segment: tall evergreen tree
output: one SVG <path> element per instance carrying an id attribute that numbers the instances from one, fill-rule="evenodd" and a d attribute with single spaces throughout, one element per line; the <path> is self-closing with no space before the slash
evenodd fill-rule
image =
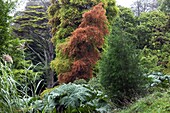
<path id="1" fill-rule="evenodd" d="M 44 0 L 31 0 L 27 2 L 25 9 L 25 11 L 17 12 L 16 15 L 14 22 L 14 26 L 13 30 L 16 36 L 21 38 L 22 39 L 29 40 L 22 46 L 25 46 L 26 50 L 25 51 L 27 60 L 31 60 L 33 63 L 35 65 L 40 64 L 35 68 L 37 71 L 41 71 L 44 73 L 43 74 L 42 78 L 46 80 L 44 81 L 48 84 L 45 86 L 50 87 L 52 87 L 55 81 L 55 78 L 54 73 L 51 69 L 50 66 L 50 62 L 53 60 L 54 56 L 54 47 L 51 41 L 50 28 L 48 25 L 48 20 L 47 11 L 46 13 L 47 8 L 50 4 L 51 3 Z"/>
<path id="2" fill-rule="evenodd" d="M 57 73 L 58 74 L 66 72 L 69 70 L 70 70 L 72 64 L 71 62 L 75 59 L 70 59 L 68 56 L 63 54 L 61 50 L 60 46 L 67 42 L 66 39 L 67 41 L 69 36 L 70 37 L 72 32 L 78 27 L 81 22 L 82 16 L 83 13 L 87 11 L 92 7 L 101 2 L 103 2 L 103 4 L 106 10 L 106 14 L 109 22 L 110 22 L 110 25 L 113 21 L 113 17 L 117 14 L 117 10 L 115 4 L 115 0 L 75 0 L 77 1 L 71 0 L 52 0 L 52 3 L 48 10 L 50 19 L 49 22 L 51 24 L 52 28 L 51 32 L 53 36 L 52 41 L 56 48 L 56 58 L 51 63 L 51 65 L 53 68 Z"/>
<path id="3" fill-rule="evenodd" d="M 105 11 L 102 6 L 102 2 L 94 7 L 89 11 L 83 14 L 83 18 L 81 23 L 78 28 L 74 31 L 68 40 L 68 41 L 66 44 L 62 45 L 61 49 L 63 49 L 63 53 L 71 59 L 74 60 L 70 63 L 72 63 L 70 70 L 68 70 L 65 72 L 59 74 L 58 77 L 60 83 L 65 83 L 72 82 L 77 79 L 87 79 L 92 78 L 92 69 L 93 67 L 96 63 L 99 58 L 99 53 L 98 48 L 101 48 L 104 42 L 104 36 L 109 33 L 108 32 L 107 24 L 107 19 L 105 15 Z"/>
<path id="4" fill-rule="evenodd" d="M 129 39 L 128 35 L 127 35 L 118 28 L 113 28 L 113 30 L 112 34 L 108 37 L 107 44 L 104 50 L 103 55 L 99 63 L 99 72 L 100 82 L 104 88 L 106 93 L 110 96 L 111 100 L 118 105 L 125 105 L 127 104 L 139 94 L 142 92 L 142 88 L 144 81 L 142 74 L 142 72 L 139 65 L 139 59 L 138 55 L 136 51 L 132 45 L 132 43 Z"/>

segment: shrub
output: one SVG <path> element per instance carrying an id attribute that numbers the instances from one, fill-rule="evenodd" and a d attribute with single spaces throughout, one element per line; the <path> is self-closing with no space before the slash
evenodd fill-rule
<path id="1" fill-rule="evenodd" d="M 81 112 L 82 113 L 103 112 L 108 112 L 110 108 L 108 103 L 107 96 L 105 95 L 101 92 L 92 88 L 87 85 L 83 84 L 81 85 L 77 85 L 73 83 L 68 83 L 70 84 L 64 84 L 54 88 L 47 91 L 45 90 L 42 97 L 42 100 L 38 100 L 34 102 L 35 109 L 34 110 L 38 112 L 55 112 L 59 113 L 63 112 L 70 113 L 77 113 Z"/>
<path id="2" fill-rule="evenodd" d="M 131 44 L 131 43 L 125 33 L 121 31 L 117 28 L 114 28 L 113 33 L 108 38 L 106 47 L 104 48 L 104 52 L 100 62 L 99 63 L 99 71 L 100 81 L 103 86 L 104 87 L 106 92 L 110 97 L 112 101 L 113 102 L 114 102 L 118 105 L 125 105 L 128 103 L 143 91 L 144 80 L 144 76 L 142 76 L 142 72 L 139 65 L 138 61 L 139 61 L 138 55 L 135 49 Z"/>
<path id="3" fill-rule="evenodd" d="M 159 72 L 153 72 L 150 74 L 146 75 L 149 79 L 150 80 L 149 87 L 149 91 L 155 90 L 153 91 L 158 90 L 158 91 L 161 90 L 165 90 L 169 88 L 170 86 L 170 75 L 164 75 L 163 73 Z"/>
<path id="4" fill-rule="evenodd" d="M 0 62 L 0 112 L 7 113 L 19 113 L 28 112 L 32 112 L 30 106 L 31 101 L 36 100 L 36 94 L 39 87 L 42 81 L 42 80 L 37 83 L 36 79 L 37 80 L 36 76 L 30 80 L 29 79 L 29 83 L 31 83 L 31 88 L 27 83 L 27 78 L 26 73 L 30 70 L 28 69 L 23 69 L 23 73 L 25 73 L 25 77 L 24 74 L 21 79 L 23 81 L 19 83 L 19 82 L 15 80 L 15 75 L 12 69 L 11 68 L 10 64 L 9 64 L 6 62 Z M 33 97 L 28 96 L 31 94 Z"/>

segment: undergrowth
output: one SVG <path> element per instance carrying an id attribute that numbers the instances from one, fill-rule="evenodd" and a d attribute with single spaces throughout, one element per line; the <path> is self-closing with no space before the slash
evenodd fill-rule
<path id="1" fill-rule="evenodd" d="M 145 97 L 140 99 L 136 102 L 127 108 L 123 110 L 119 111 L 116 111 L 115 109 L 114 113 L 170 113 L 170 97 L 169 99 L 170 95 L 170 89 L 166 90 L 168 91 L 162 92 L 156 92 Z"/>

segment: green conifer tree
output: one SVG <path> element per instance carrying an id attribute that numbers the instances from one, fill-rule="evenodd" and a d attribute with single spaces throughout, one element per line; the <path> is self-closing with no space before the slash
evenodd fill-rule
<path id="1" fill-rule="evenodd" d="M 112 35 L 108 37 L 108 38 L 106 46 L 104 50 L 103 55 L 100 62 L 99 63 L 99 72 L 100 82 L 104 88 L 106 92 L 110 97 L 112 101 L 113 102 L 114 102 L 118 105 L 124 105 L 128 103 L 136 96 L 142 92 L 141 87 L 142 89 L 143 81 L 144 83 L 143 78 L 140 67 L 139 66 L 139 59 L 137 54 L 134 48 L 131 44 L 132 43 L 124 32 L 120 31 L 120 29 L 114 27 Z"/>
<path id="2" fill-rule="evenodd" d="M 68 39 L 69 36 L 71 36 L 71 33 L 78 27 L 81 22 L 82 16 L 83 13 L 87 11 L 92 7 L 101 2 L 103 2 L 104 6 L 106 10 L 106 14 L 109 22 L 111 25 L 113 22 L 113 18 L 117 13 L 117 9 L 115 5 L 115 0 L 56 0 L 52 0 L 52 4 L 51 5 L 48 9 L 49 16 L 50 18 L 49 23 L 51 24 L 52 28 L 51 32 L 53 36 L 52 41 L 56 48 L 56 58 L 51 63 L 51 65 L 53 68 L 57 73 L 58 74 L 67 72 L 71 69 L 72 61 L 75 59 L 69 58 L 68 57 L 68 56 L 63 54 L 60 47 L 66 43 Z"/>
<path id="3" fill-rule="evenodd" d="M 36 64 L 35 70 L 43 72 L 42 76 L 41 76 L 45 81 L 47 84 L 44 86 L 51 87 L 54 85 L 55 79 L 55 74 L 50 67 L 50 63 L 54 58 L 54 47 L 51 41 L 50 28 L 48 24 L 48 20 L 47 11 L 46 13 L 47 8 L 50 4 L 50 2 L 43 1 L 39 0 L 30 0 L 26 5 L 25 10 L 16 13 L 13 27 L 13 31 L 15 35 L 21 39 L 29 40 L 24 44 L 25 48 L 26 48 L 25 53 L 27 60 L 31 60 L 35 66 Z"/>

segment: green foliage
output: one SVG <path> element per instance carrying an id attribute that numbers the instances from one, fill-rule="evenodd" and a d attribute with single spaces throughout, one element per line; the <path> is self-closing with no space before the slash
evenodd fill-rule
<path id="1" fill-rule="evenodd" d="M 17 80 L 16 82 L 13 78 L 14 76 L 11 71 L 11 70 L 6 63 L 4 66 L 4 64 L 0 62 L 0 111 L 3 112 L 14 113 L 14 112 L 18 106 L 17 104 L 13 105 L 14 102 L 17 101 L 18 101 L 18 97 L 17 84 Z"/>
<path id="2" fill-rule="evenodd" d="M 36 78 L 36 80 L 39 80 L 41 75 L 42 75 L 42 72 L 39 72 L 35 71 L 35 69 L 36 65 L 35 67 L 32 63 L 25 61 L 20 61 L 24 63 L 24 62 L 28 65 L 21 65 L 19 66 L 24 66 L 16 69 L 16 68 L 13 69 L 12 67 L 11 70 L 12 70 L 14 75 L 15 75 L 14 79 L 21 84 L 23 84 L 27 85 L 31 84 L 30 80 L 31 81 L 34 79 L 32 78 Z M 26 81 L 28 82 L 25 82 Z"/>
<path id="3" fill-rule="evenodd" d="M 11 31 L 11 27 L 9 26 L 11 21 L 11 17 L 9 15 L 10 12 L 14 6 L 14 3 L 16 3 L 9 0 L 5 1 L 0 0 L 0 17 L 1 15 L 0 24 L 0 58 L 1 58 L 5 55 L 9 55 L 11 58 L 13 62 L 12 63 L 14 64 L 11 64 L 11 69 L 14 75 L 15 75 L 13 79 L 20 83 L 24 83 L 23 82 L 22 78 L 25 78 L 27 74 L 28 75 L 30 76 L 26 77 L 30 80 L 36 75 L 34 71 L 28 70 L 26 74 L 22 67 L 29 68 L 30 64 L 32 63 L 28 61 L 25 61 L 24 51 L 23 44 L 27 41 L 25 40 L 21 40 L 18 38 L 14 37 Z M 31 82 L 28 82 L 28 83 L 29 84 Z M 2 73 L 1 70 L 0 73 Z M 9 73 L 10 75 L 10 72 Z"/>
<path id="4" fill-rule="evenodd" d="M 134 43 L 134 44 L 138 44 L 138 42 L 136 34 L 136 30 L 137 20 L 134 15 L 130 8 L 126 8 L 121 6 L 119 6 L 119 10 L 118 15 L 115 19 L 113 26 L 119 27 L 121 30 L 122 31 L 126 32 L 126 36 L 127 34 L 128 36 Z"/>
<path id="5" fill-rule="evenodd" d="M 100 82 L 98 75 L 97 77 L 93 77 L 93 78 L 89 80 L 88 84 L 95 89 L 99 90 L 100 91 L 104 91 L 104 89 L 101 83 Z"/>
<path id="6" fill-rule="evenodd" d="M 162 88 L 167 89 L 170 87 L 170 75 L 163 75 L 163 74 L 159 72 L 155 73 L 157 72 L 154 72 L 152 73 L 148 75 L 147 75 L 150 80 L 150 87 L 154 87 L 156 89 L 157 88 L 158 89 Z"/>
<path id="7" fill-rule="evenodd" d="M 44 95 L 42 100 L 39 100 L 35 101 L 35 110 L 41 112 L 49 112 L 53 113 L 58 112 L 77 113 L 81 112 L 82 113 L 89 113 L 93 112 L 97 113 L 100 112 L 100 113 L 109 111 L 109 107 L 107 103 L 107 97 L 103 93 L 92 88 L 87 85 L 78 85 L 71 83 L 67 84 L 64 84 L 54 88 L 52 90 L 44 91 L 47 92 L 42 94 Z"/>
<path id="8" fill-rule="evenodd" d="M 87 84 L 91 87 L 97 90 L 102 91 L 104 90 L 99 80 L 99 79 L 98 75 L 97 77 L 94 77 L 87 82 L 86 80 L 82 79 L 75 80 L 73 83 L 78 84 Z"/>
<path id="9" fill-rule="evenodd" d="M 140 56 L 141 54 L 140 59 L 140 64 L 145 74 L 146 73 L 150 73 L 154 71 L 157 72 L 161 71 L 164 69 L 162 67 L 157 65 L 159 60 L 158 59 L 157 55 L 161 53 L 159 50 L 153 50 L 146 48 L 145 47 L 142 51 L 141 49 Z"/>
<path id="10" fill-rule="evenodd" d="M 64 56 L 60 53 L 58 53 L 57 56 L 57 58 L 51 62 L 51 66 L 57 73 L 57 74 L 66 72 L 67 71 L 71 69 L 70 64 L 71 66 L 71 62 L 70 59 L 69 59 L 65 56 Z"/>
<path id="11" fill-rule="evenodd" d="M 87 81 L 83 79 L 79 79 L 77 80 L 76 80 L 72 83 L 77 84 L 87 84 Z"/>
<path id="12" fill-rule="evenodd" d="M 40 1 L 33 3 L 29 3 L 32 1 L 29 1 L 26 6 L 26 7 L 25 11 L 18 12 L 17 16 L 15 18 L 13 27 L 13 31 L 15 35 L 21 39 L 29 40 L 30 41 L 26 41 L 24 45 L 23 45 L 25 49 L 25 55 L 26 59 L 30 60 L 34 65 L 38 65 L 35 68 L 36 71 L 42 72 L 42 76 L 40 77 L 44 78 L 47 84 L 47 87 L 52 87 L 52 86 L 54 82 L 54 73 L 52 69 L 51 71 L 50 64 L 51 61 L 54 57 L 54 47 L 51 41 L 50 30 L 50 28 L 47 23 L 48 23 L 46 8 L 49 4 L 49 2 L 44 2 Z"/>
<path id="13" fill-rule="evenodd" d="M 11 0 L 3 1 L 5 0 L 0 0 L 0 18 L 1 16 L 0 21 L 0 56 L 1 58 L 3 54 L 8 54 L 12 56 L 12 57 L 16 57 L 16 59 L 19 55 L 16 54 L 21 52 L 17 49 L 16 49 L 22 42 L 18 39 L 14 37 L 11 36 L 10 27 L 11 17 L 9 15 L 10 11 L 12 10 L 14 6 L 14 2 L 9 1 Z M 14 58 L 14 62 L 16 61 Z"/>
<path id="14" fill-rule="evenodd" d="M 100 81 L 106 92 L 110 97 L 112 101 L 113 102 L 114 102 L 118 105 L 125 105 L 133 99 L 144 90 L 141 88 L 143 88 L 145 81 L 144 77 L 142 76 L 142 72 L 139 65 L 139 58 L 137 53 L 132 45 L 131 46 L 132 42 L 127 39 L 129 39 L 124 32 L 120 31 L 118 28 L 114 28 L 113 32 L 110 37 L 108 37 L 106 48 L 104 48 L 104 52 L 100 62 L 99 63 L 99 69 Z"/>
<path id="15" fill-rule="evenodd" d="M 28 81 L 28 80 L 27 77 L 28 76 L 22 76 L 22 82 L 25 82 L 22 84 L 14 79 L 16 79 L 16 76 L 11 68 L 11 64 L 9 64 L 6 62 L 0 62 L 0 111 L 3 113 L 18 113 L 33 112 L 31 108 L 29 108 L 31 101 L 36 100 L 36 98 L 35 96 L 37 92 L 37 90 L 39 86 L 42 81 L 40 81 L 37 85 L 36 82 L 37 78 L 36 77 L 32 78 L 29 81 L 32 85 L 32 87 L 29 87 L 27 83 Z M 25 69 L 24 73 L 27 73 L 29 69 Z M 30 97 L 28 92 L 30 92 L 32 96 L 34 96 L 35 97 Z"/>
<path id="16" fill-rule="evenodd" d="M 11 39 L 12 39 L 9 34 L 9 22 L 11 18 L 9 15 L 10 11 L 13 7 L 13 2 L 8 1 L 0 0 L 0 5 L 1 3 L 0 8 L 0 18 L 1 16 L 0 21 L 0 45 L 1 43 L 0 48 L 1 52 L 0 50 L 0 55 L 2 55 L 2 54 L 7 48 Z"/>
<path id="17" fill-rule="evenodd" d="M 43 9 L 45 7 L 41 6 L 29 6 L 26 8 L 31 9 L 36 9 L 34 10 L 39 9 Z"/>
<path id="18" fill-rule="evenodd" d="M 158 50 L 153 50 L 145 48 L 141 53 L 142 54 L 141 63 L 142 66 L 145 71 L 145 73 L 150 73 L 154 71 L 159 72 L 163 72 L 164 74 L 168 74 L 169 70 L 168 61 L 169 63 L 168 57 L 169 53 L 168 51 Z"/>
<path id="19" fill-rule="evenodd" d="M 150 73 L 151 72 L 155 71 L 164 72 L 166 75 L 167 73 L 168 72 L 163 70 L 167 70 L 167 65 L 169 61 L 168 58 L 170 53 L 169 48 L 170 47 L 169 40 L 170 40 L 169 37 L 168 32 L 169 32 L 167 28 L 168 24 L 168 16 L 164 13 L 160 11 L 151 11 L 153 12 L 142 13 L 138 20 L 140 24 L 137 27 L 137 34 L 139 42 L 138 43 L 138 48 L 143 49 L 141 53 L 141 65 L 143 65 L 143 68 L 148 69 Z M 146 70 L 145 72 L 147 73 Z"/>
<path id="20" fill-rule="evenodd" d="M 168 62 L 166 65 L 168 67 L 164 69 L 163 72 L 164 73 L 170 75 L 170 57 L 169 55 Z"/>
<path id="21" fill-rule="evenodd" d="M 159 11 L 151 11 L 153 12 L 148 12 L 142 13 L 138 19 L 139 26 L 138 24 L 136 30 L 137 30 L 137 34 L 139 42 L 138 44 L 139 46 L 138 48 L 142 49 L 146 46 L 147 47 L 151 47 L 152 45 L 151 41 L 155 39 L 152 38 L 157 38 L 163 34 L 165 30 L 164 27 L 166 25 L 167 21 L 167 17 L 163 12 Z"/>
<path id="22" fill-rule="evenodd" d="M 122 20 L 119 21 L 122 23 L 119 23 L 115 21 L 115 22 L 113 23 L 117 25 L 118 23 L 120 28 L 121 26 L 121 29 L 127 31 L 125 32 L 133 33 L 131 32 L 135 31 L 130 29 L 134 29 L 136 23 L 136 19 L 133 13 L 130 8 L 126 8 L 126 7 L 119 6 L 119 10 L 118 15 L 119 13 L 118 17 Z M 126 28 L 129 27 L 131 28 Z"/>
<path id="23" fill-rule="evenodd" d="M 24 51 L 22 50 L 18 50 L 18 53 L 13 53 L 12 59 L 14 59 L 14 62 L 12 63 L 5 61 L 6 60 L 5 59 L 0 57 L 2 62 L 3 60 L 4 62 L 5 63 L 7 64 L 10 65 L 10 70 L 11 71 L 7 70 L 6 73 L 9 74 L 12 72 L 9 72 L 12 71 L 13 76 L 14 74 L 13 79 L 16 81 L 20 84 L 28 85 L 32 83 L 29 81 L 32 81 L 34 77 L 35 78 L 36 78 L 37 81 L 40 77 L 42 73 L 43 72 L 37 72 L 35 69 L 36 66 L 31 63 L 31 61 L 27 60 L 25 60 Z M 1 69 L 0 72 L 1 73 L 2 73 Z M 3 68 L 2 66 L 1 68 Z M 26 81 L 28 82 L 25 82 Z"/>
<path id="24" fill-rule="evenodd" d="M 146 97 L 139 100 L 130 106 L 125 110 L 120 111 L 117 113 L 169 113 L 170 111 L 170 101 L 169 94 L 170 96 L 170 92 L 169 90 L 166 92 L 156 92 L 150 95 L 149 95 Z"/>
<path id="25" fill-rule="evenodd" d="M 59 69 L 62 67 L 57 67 L 64 62 L 64 68 L 65 66 L 64 71 L 67 72 L 70 70 L 65 70 L 66 68 L 71 67 L 71 66 L 69 62 L 67 65 L 70 65 L 70 66 L 66 66 L 64 61 L 67 56 L 64 55 L 62 51 L 60 46 L 61 44 L 62 43 L 66 41 L 65 39 L 69 38 L 74 30 L 79 26 L 82 20 L 82 14 L 84 13 L 94 6 L 101 2 L 103 2 L 106 10 L 106 14 L 111 25 L 112 22 L 113 24 L 113 17 L 115 17 L 117 13 L 117 9 L 115 4 L 115 0 L 61 0 L 55 1 L 53 0 L 51 5 L 48 9 L 48 14 L 50 18 L 49 23 L 51 24 L 52 28 L 51 32 L 53 36 L 52 41 L 54 45 L 56 48 L 56 57 L 52 63 L 52 67 L 59 75 L 62 71 L 63 73 L 63 69 Z M 66 61 L 67 63 L 67 60 Z"/>
<path id="26" fill-rule="evenodd" d="M 162 11 L 168 14 L 169 12 L 170 14 L 170 1 L 168 0 L 159 0 L 160 4 L 159 2 L 160 6 L 161 7 L 159 7 L 161 11 Z"/>

